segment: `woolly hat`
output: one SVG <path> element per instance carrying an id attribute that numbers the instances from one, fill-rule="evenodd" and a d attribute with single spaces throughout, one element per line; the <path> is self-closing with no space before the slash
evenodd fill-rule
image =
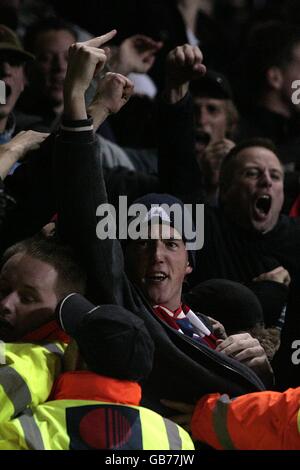
<path id="1" fill-rule="evenodd" d="M 198 79 L 191 82 L 190 89 L 192 94 L 198 96 L 203 96 L 218 99 L 233 99 L 233 95 L 231 87 L 226 77 L 222 74 L 213 70 L 207 70 L 206 74 Z"/>
<path id="2" fill-rule="evenodd" d="M 187 304 L 194 310 L 212 317 L 221 322 L 225 328 L 228 335 L 243 330 L 247 330 L 264 321 L 262 307 L 256 295 L 247 287 L 239 283 L 223 279 L 212 279 L 203 282 L 196 286 L 188 293 L 184 296 Z"/>
<path id="3" fill-rule="evenodd" d="M 145 210 L 141 224 L 153 224 L 158 223 L 167 225 L 174 228 L 181 236 L 185 244 L 188 242 L 193 243 L 196 237 L 194 224 L 192 218 L 192 216 L 186 205 L 179 199 L 171 195 L 167 194 L 150 193 L 134 201 L 134 204 L 138 204 L 144 206 Z M 188 250 L 189 265 L 193 268 L 195 267 L 195 250 Z M 132 217 L 129 222 L 133 221 L 136 217 Z"/>
<path id="4" fill-rule="evenodd" d="M 62 328 L 72 337 L 76 340 L 81 354 L 89 369 L 98 374 L 125 380 L 140 382 L 148 376 L 152 368 L 154 348 L 153 342 L 142 320 L 132 313 L 124 308 L 116 305 L 107 305 L 95 306 L 82 296 L 78 294 L 70 294 L 58 304 L 56 311 L 57 319 Z"/>

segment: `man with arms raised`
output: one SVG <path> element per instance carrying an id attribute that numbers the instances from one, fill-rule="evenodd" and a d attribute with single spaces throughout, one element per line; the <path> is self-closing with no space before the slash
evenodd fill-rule
<path id="1" fill-rule="evenodd" d="M 65 86 L 65 111 L 60 138 L 57 143 L 55 176 L 58 186 L 59 218 L 60 234 L 82 257 L 88 272 L 89 283 L 88 295 L 94 302 L 122 304 L 143 318 L 156 344 L 157 356 L 151 378 L 147 383 L 149 395 L 153 401 L 162 396 L 162 389 L 169 395 L 193 394 L 198 389 L 231 387 L 233 378 L 244 381 L 250 371 L 235 361 L 214 351 L 206 341 L 209 337 L 216 347 L 216 340 L 201 319 L 181 305 L 182 280 L 193 270 L 193 255 L 186 250 L 184 235 L 176 230 L 174 224 L 169 220 L 170 237 L 163 236 L 163 221 L 153 223 L 145 239 L 129 240 L 125 252 L 126 275 L 123 268 L 123 256 L 119 242 L 114 239 L 97 237 L 96 230 L 98 221 L 96 213 L 98 207 L 107 202 L 106 194 L 99 162 L 95 157 L 95 147 L 91 120 L 87 118 L 84 94 L 96 70 L 101 67 L 104 51 L 98 48 L 111 33 L 85 43 L 72 45 Z M 99 104 L 104 119 L 110 113 L 117 112 L 131 95 L 132 86 L 129 80 L 118 74 L 109 73 L 103 79 L 99 89 Z M 239 354 L 239 359 L 255 367 L 266 363 L 265 354 L 251 336 L 240 338 L 233 350 L 233 354 Z M 174 202 L 181 203 L 168 196 L 150 194 L 138 201 L 146 208 L 147 217 L 145 222 L 152 222 L 151 205 L 158 206 L 163 202 L 170 205 Z M 72 180 L 65 186 L 65 178 L 72 166 Z M 238 375 L 228 372 L 239 368 Z M 200 66 L 198 71 L 203 73 L 204 67 Z M 232 364 L 228 370 L 224 364 Z M 232 337 L 229 342 L 235 342 Z"/>

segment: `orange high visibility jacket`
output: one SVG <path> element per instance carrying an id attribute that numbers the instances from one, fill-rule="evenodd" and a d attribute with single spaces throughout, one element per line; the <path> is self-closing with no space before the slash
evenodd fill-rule
<path id="1" fill-rule="evenodd" d="M 231 400 L 227 395 L 213 394 L 204 396 L 196 405 L 191 424 L 193 438 L 206 443 L 216 449 L 259 450 L 300 450 L 300 387 L 293 389 L 289 389 L 283 393 L 269 391 L 265 391 L 247 394 Z"/>

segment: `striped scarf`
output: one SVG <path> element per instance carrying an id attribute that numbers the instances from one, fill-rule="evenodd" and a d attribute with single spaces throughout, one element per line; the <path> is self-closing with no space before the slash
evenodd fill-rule
<path id="1" fill-rule="evenodd" d="M 210 331 L 195 313 L 186 305 L 182 304 L 179 308 L 173 311 L 162 305 L 156 305 L 152 308 L 157 316 L 171 327 L 176 330 L 182 333 L 199 342 L 201 342 L 213 349 L 215 349 L 217 345 L 217 339 Z"/>

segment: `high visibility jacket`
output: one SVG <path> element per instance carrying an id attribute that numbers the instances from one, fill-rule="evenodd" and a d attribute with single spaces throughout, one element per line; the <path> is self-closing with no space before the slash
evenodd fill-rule
<path id="1" fill-rule="evenodd" d="M 49 396 L 54 382 L 61 370 L 61 359 L 67 344 L 57 341 L 53 341 L 41 345 L 29 343 L 5 343 L 1 342 L 0 349 L 0 423 L 7 421 L 18 415 L 30 405 L 35 406 L 45 402 Z"/>
<path id="2" fill-rule="evenodd" d="M 268 391 L 252 393 L 230 400 L 227 395 L 213 394 L 204 396 L 198 403 L 194 412 L 191 425 L 193 437 L 217 449 L 264 450 L 300 450 L 300 387 L 293 389 L 289 389 L 283 393 Z"/>
<path id="3" fill-rule="evenodd" d="M 58 450 L 91 450 L 98 449 L 133 450 L 139 449 L 156 450 L 193 450 L 194 446 L 192 440 L 186 432 L 175 424 L 152 411 L 138 406 L 97 400 L 73 399 L 58 399 L 30 409 L 17 418 L 0 425 L 0 449 Z M 106 395 L 115 400 L 119 394 L 119 401 L 140 398 L 140 386 L 135 383 L 111 379 L 91 373 L 65 373 L 60 378 L 64 386 L 67 382 L 67 392 L 74 396 L 87 395 L 102 396 Z M 55 393 L 62 398 L 64 393 L 61 389 Z"/>

